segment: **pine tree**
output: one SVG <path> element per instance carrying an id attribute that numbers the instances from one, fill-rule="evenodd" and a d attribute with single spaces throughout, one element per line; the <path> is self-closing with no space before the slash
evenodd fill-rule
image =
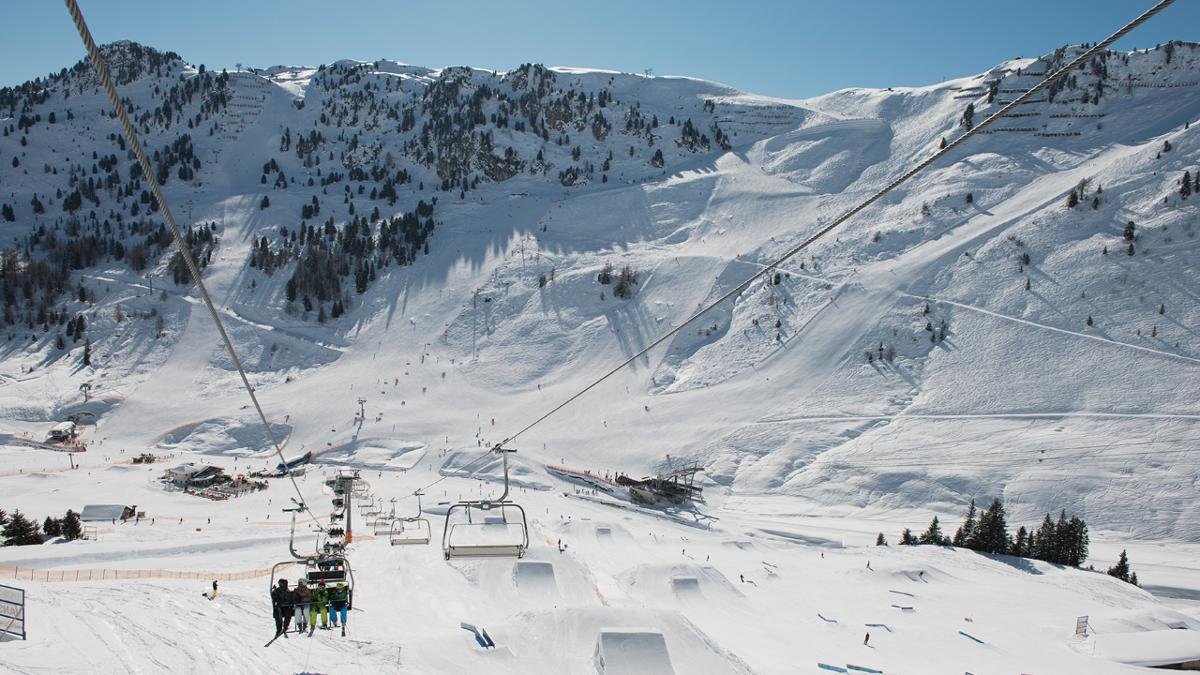
<path id="1" fill-rule="evenodd" d="M 1089 536 L 1087 527 L 1083 520 L 1073 516 L 1066 524 L 1066 543 L 1064 547 L 1064 564 L 1078 567 L 1087 559 L 1089 548 Z"/>
<path id="2" fill-rule="evenodd" d="M 1027 540 L 1028 536 L 1025 526 L 1020 526 L 1017 531 L 1012 547 L 1010 549 L 1010 553 L 1015 556 L 1026 557 L 1030 554 Z"/>
<path id="3" fill-rule="evenodd" d="M 44 520 L 42 527 L 42 530 L 45 535 L 49 537 L 57 537 L 61 535 L 61 521 L 48 516 Z"/>
<path id="4" fill-rule="evenodd" d="M 1185 170 L 1181 187 L 1179 192 L 1182 199 L 1186 200 L 1192 193 L 1191 177 L 1190 172 Z"/>
<path id="5" fill-rule="evenodd" d="M 76 540 L 82 538 L 82 527 L 79 514 L 69 509 L 62 521 L 61 530 L 61 535 L 68 540 Z"/>
<path id="6" fill-rule="evenodd" d="M 902 545 L 916 545 L 918 542 L 915 536 L 914 536 L 909 528 L 905 528 L 902 533 L 900 543 Z"/>
<path id="7" fill-rule="evenodd" d="M 84 349 L 83 351 L 82 362 L 84 366 L 91 366 L 91 345 L 90 338 L 88 338 L 85 343 Z"/>
<path id="8" fill-rule="evenodd" d="M 941 531 L 938 517 L 934 516 L 926 531 L 920 537 L 919 543 L 923 544 L 942 545 L 945 543 L 945 539 Z"/>
<path id="9" fill-rule="evenodd" d="M 1067 208 L 1073 208 L 1078 205 L 1079 201 L 1078 195 L 1074 189 L 1069 193 L 1066 204 Z"/>
<path id="10" fill-rule="evenodd" d="M 19 510 L 14 510 L 3 529 L 4 545 L 9 546 L 35 545 L 43 543 L 37 524 L 23 515 Z"/>
<path id="11" fill-rule="evenodd" d="M 265 209 L 270 206 L 270 202 L 268 196 L 264 195 L 260 203 L 260 209 Z"/>
<path id="12" fill-rule="evenodd" d="M 875 544 L 877 546 L 888 546 L 887 541 L 883 533 L 879 532 Z"/>
<path id="13" fill-rule="evenodd" d="M 965 520 L 955 534 L 952 541 L 953 545 L 957 547 L 968 547 L 976 525 L 976 509 L 974 499 L 971 499 Z"/>
<path id="14" fill-rule="evenodd" d="M 987 553 L 1000 554 L 1007 553 L 1010 547 L 1006 526 L 1004 509 L 1001 501 L 995 497 L 990 506 L 983 512 L 968 544 L 970 548 Z"/>
<path id="15" fill-rule="evenodd" d="M 1032 551 L 1033 557 L 1048 562 L 1057 562 L 1054 557 L 1057 546 L 1054 524 L 1050 517 L 1049 513 L 1047 513 L 1041 526 L 1036 535 L 1036 545 Z"/>
<path id="16" fill-rule="evenodd" d="M 1054 550 L 1054 557 L 1053 561 L 1057 564 L 1069 564 L 1069 552 L 1071 545 L 1069 540 L 1068 523 L 1065 513 L 1065 509 L 1060 511 L 1060 516 L 1055 526 L 1055 536 L 1056 546 Z"/>
<path id="17" fill-rule="evenodd" d="M 1129 563 L 1126 551 L 1122 550 L 1117 563 L 1107 570 L 1107 574 L 1123 581 L 1130 582 L 1131 580 Z"/>

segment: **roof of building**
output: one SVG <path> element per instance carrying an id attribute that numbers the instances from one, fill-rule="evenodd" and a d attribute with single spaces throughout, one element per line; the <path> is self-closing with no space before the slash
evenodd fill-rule
<path id="1" fill-rule="evenodd" d="M 108 521 L 121 518 L 125 515 L 126 505 L 98 504 L 84 505 L 80 517 L 81 521 Z"/>

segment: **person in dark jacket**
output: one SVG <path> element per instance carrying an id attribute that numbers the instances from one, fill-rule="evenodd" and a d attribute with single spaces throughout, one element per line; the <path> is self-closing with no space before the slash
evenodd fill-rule
<path id="1" fill-rule="evenodd" d="M 334 627 L 339 626 L 339 616 L 343 637 L 345 634 L 345 627 L 347 622 L 349 599 L 349 589 L 344 582 L 339 582 L 330 592 L 330 616 Z"/>
<path id="2" fill-rule="evenodd" d="M 280 579 L 276 587 L 271 590 L 271 597 L 276 630 L 276 636 L 282 635 L 286 638 L 286 633 L 290 623 L 294 601 L 294 594 L 288 587 L 288 580 Z"/>
<path id="3" fill-rule="evenodd" d="M 306 585 L 304 580 L 302 579 L 297 581 L 297 585 L 293 593 L 294 597 L 294 613 L 296 629 L 300 632 L 306 632 L 308 625 L 308 615 L 312 598 L 311 591 Z"/>

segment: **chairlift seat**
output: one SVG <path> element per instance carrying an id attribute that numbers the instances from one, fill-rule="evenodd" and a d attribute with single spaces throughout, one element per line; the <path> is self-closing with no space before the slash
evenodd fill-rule
<path id="1" fill-rule="evenodd" d="M 524 511 L 519 505 L 511 502 L 456 503 L 447 512 L 447 524 L 443 540 L 443 551 L 445 559 L 458 558 L 520 558 L 524 556 L 529 544 L 527 524 Z M 499 510 L 499 515 L 488 515 L 480 522 L 474 522 L 470 513 L 473 509 L 495 513 Z M 451 522 L 452 515 L 457 511 L 464 513 L 468 522 Z"/>
<path id="2" fill-rule="evenodd" d="M 399 545 L 428 545 L 431 540 L 431 525 L 428 519 L 422 518 L 414 518 L 393 522 L 389 536 L 390 544 L 394 546 Z"/>

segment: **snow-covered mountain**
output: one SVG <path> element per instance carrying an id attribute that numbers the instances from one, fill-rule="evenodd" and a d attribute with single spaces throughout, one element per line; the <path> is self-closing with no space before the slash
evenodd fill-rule
<path id="1" fill-rule="evenodd" d="M 367 467 L 398 498 L 442 475 L 436 502 L 474 494 L 499 477 L 499 462 L 478 469 L 478 452 L 519 429 L 756 271 L 1076 55 L 1082 46 L 1003 63 L 982 74 L 919 88 L 849 89 L 802 101 L 773 100 L 702 80 L 530 65 L 505 73 L 455 67 L 436 70 L 387 60 L 214 72 L 157 50 L 122 41 L 103 48 L 177 218 L 191 226 L 190 244 L 266 409 L 294 455 L 312 450 L 318 467 Z M 517 440 L 514 477 L 538 510 L 540 544 L 581 533 L 580 518 L 605 519 L 602 506 L 568 506 L 545 463 L 637 476 L 685 461 L 703 465 L 715 560 L 762 553 L 759 545 L 860 545 L 879 528 L 919 527 L 934 514 L 957 520 L 968 502 L 1003 498 L 1013 528 L 1064 508 L 1092 527 L 1098 566 L 1129 542 L 1199 544 L 1200 332 L 1200 184 L 1200 45 L 1178 42 L 1130 53 L 1107 52 L 698 322 Z M 1 259 L 0 423 L 6 472 L 44 471 L 57 457 L 16 443 L 83 409 L 96 415 L 83 465 L 96 477 L 45 471 L 42 487 L 7 477 L 3 509 L 62 510 L 48 492 L 65 489 L 74 501 L 137 503 L 161 514 L 200 514 L 118 462 L 147 449 L 242 467 L 275 463 L 211 323 L 185 275 L 90 67 L 79 66 L 0 92 Z M 606 619 L 608 592 L 643 608 L 619 622 L 666 623 L 677 668 L 785 671 L 786 653 L 704 611 L 680 620 L 637 592 L 683 576 L 734 604 L 744 594 L 702 568 L 635 567 L 604 545 L 578 544 L 605 562 L 559 569 L 559 586 L 594 590 L 601 604 L 563 616 L 529 608 L 509 632 L 551 635 L 559 620 L 584 644 Z M 1128 610 L 1115 623 L 1159 628 L 1145 593 L 1090 586 L 1085 594 L 1051 601 Z M 946 558 L 947 575 L 996 575 L 995 593 L 1018 584 L 1005 564 Z M 219 532 L 259 565 L 281 544 L 239 540 L 240 519 Z M 836 572 L 786 589 L 809 596 L 859 575 Z M 926 562 L 896 550 L 887 574 L 908 579 Z M 463 666 L 433 645 L 418 661 L 426 671 Z M 1074 652 L 1038 662 L 1051 671 L 1080 668 Z M 360 668 L 381 669 L 395 653 L 370 653 Z M 461 582 L 422 568 L 418 578 L 436 586 Z M 211 565 L 254 567 L 226 550 Z M 580 663 L 565 655 L 544 668 L 570 670 Z M 389 559 L 372 551 L 367 565 L 388 569 Z M 943 597 L 937 615 L 959 610 Z"/>
<path id="2" fill-rule="evenodd" d="M 329 400 L 306 402 L 312 391 L 344 391 L 343 417 L 369 379 L 395 382 L 369 402 L 385 420 L 356 432 L 353 443 L 394 437 L 451 448 L 497 440 L 570 390 L 657 335 L 1073 56 L 1080 47 L 1004 63 L 980 75 L 922 88 L 841 91 L 807 101 L 772 101 L 699 80 L 527 65 L 505 74 L 459 67 L 435 70 L 387 61 L 216 73 L 127 41 L 104 48 L 178 216 L 194 226 L 194 247 L 273 412 L 293 419 L 295 448 L 351 443 L 346 422 L 327 422 Z M 1195 200 L 1184 199 L 1183 176 L 1196 180 L 1197 140 L 1189 125 L 1200 111 L 1196 44 L 1172 43 L 1152 50 L 1105 54 L 908 185 L 727 306 L 529 437 L 530 459 L 564 459 L 611 470 L 648 470 L 669 455 L 701 461 L 733 505 L 781 496 L 812 509 L 956 509 L 969 498 L 996 495 L 1033 514 L 1064 507 L 1133 534 L 1198 539 L 1194 440 L 1200 348 Z M 191 418 L 243 419 L 225 360 L 200 314 L 153 203 L 89 69 L 84 64 L 1 93 L 0 177 L 6 218 L 4 404 L 14 431 L 55 420 L 83 381 L 126 398 L 102 419 L 96 432 L 140 446 Z M 637 273 L 627 299 L 596 279 L 606 264 Z M 162 425 L 129 424 L 152 409 Z"/>

